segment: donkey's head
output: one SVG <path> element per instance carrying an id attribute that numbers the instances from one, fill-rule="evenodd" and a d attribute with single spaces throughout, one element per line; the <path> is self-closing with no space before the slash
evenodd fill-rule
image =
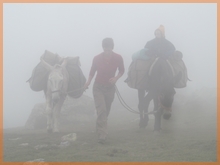
<path id="1" fill-rule="evenodd" d="M 57 102 L 60 98 L 61 95 L 63 91 L 64 81 L 65 80 L 64 77 L 62 70 L 62 67 L 59 65 L 55 65 L 52 69 L 48 77 L 47 87 L 52 96 L 52 98 L 53 102 Z"/>
<path id="2" fill-rule="evenodd" d="M 53 102 L 57 102 L 60 98 L 62 93 L 63 94 L 65 92 L 64 87 L 66 86 L 67 82 L 66 83 L 67 79 L 65 73 L 66 62 L 64 62 L 60 65 L 58 64 L 54 64 L 56 65 L 52 66 L 43 60 L 43 58 L 41 58 L 41 61 L 44 66 L 48 71 L 49 73 L 47 83 L 47 93 L 51 95 L 51 98 Z"/>

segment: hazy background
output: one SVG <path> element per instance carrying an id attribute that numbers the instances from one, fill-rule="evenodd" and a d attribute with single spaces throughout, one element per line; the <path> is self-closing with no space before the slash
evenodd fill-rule
<path id="1" fill-rule="evenodd" d="M 123 82 L 127 75 L 128 67 L 131 61 L 131 55 L 135 52 L 143 48 L 147 41 L 154 38 L 154 32 L 161 24 L 165 26 L 165 37 L 175 45 L 176 49 L 181 51 L 184 56 L 184 61 L 188 69 L 188 75 L 191 80 L 186 88 L 177 90 L 177 92 L 187 91 L 188 93 L 203 88 L 216 88 L 217 80 L 217 4 L 211 3 L 166 3 L 140 3 L 136 4 L 122 3 L 113 4 L 103 3 L 87 3 L 77 4 L 71 3 L 59 4 L 53 3 L 36 4 L 32 3 L 28 4 L 20 3 L 5 3 L 3 7 L 3 102 L 4 128 L 19 126 L 24 125 L 34 105 L 45 100 L 42 92 L 33 92 L 26 81 L 30 78 L 33 69 L 39 63 L 41 54 L 42 55 L 46 49 L 63 57 L 70 56 L 80 56 L 82 69 L 87 79 L 90 69 L 92 60 L 94 56 L 102 52 L 101 42 L 104 37 L 113 37 L 115 45 L 114 51 L 123 56 L 126 70 L 124 76 L 118 81 L 117 85 L 125 99 L 134 98 L 134 104 L 136 104 L 136 90 L 130 88 Z M 92 86 L 84 94 L 91 96 Z"/>

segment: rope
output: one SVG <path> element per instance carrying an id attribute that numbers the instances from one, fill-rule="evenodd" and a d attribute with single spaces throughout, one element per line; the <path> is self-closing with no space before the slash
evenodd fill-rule
<path id="1" fill-rule="evenodd" d="M 124 100 L 123 99 L 116 85 L 115 84 L 116 94 L 117 95 L 119 100 L 123 107 L 127 109 L 129 111 L 136 114 L 140 114 L 140 112 L 133 109 L 129 106 L 128 106 Z M 146 115 L 157 113 L 156 112 L 156 111 L 153 111 L 149 112 L 143 114 Z"/>
<path id="2" fill-rule="evenodd" d="M 80 88 L 67 92 L 65 93 L 67 94 L 80 90 L 84 89 L 84 87 Z"/>
<path id="3" fill-rule="evenodd" d="M 125 102 L 121 96 L 121 95 L 116 85 L 115 84 L 116 93 L 121 104 L 129 111 L 136 114 L 140 114 L 141 113 L 133 109 L 125 103 Z"/>
<path id="4" fill-rule="evenodd" d="M 128 105 L 127 104 L 122 97 L 116 85 L 115 84 L 116 94 L 117 95 L 119 100 L 123 107 L 127 109 L 129 111 L 136 114 L 140 114 L 140 112 L 133 109 Z M 77 89 L 67 92 L 66 91 L 67 94 L 75 91 L 84 89 L 84 87 Z M 152 112 L 144 113 L 144 115 L 146 115 L 153 114 L 157 112 L 155 111 L 150 111 Z"/>

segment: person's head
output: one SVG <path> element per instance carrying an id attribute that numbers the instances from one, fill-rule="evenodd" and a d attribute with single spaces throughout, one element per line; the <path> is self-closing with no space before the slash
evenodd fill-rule
<path id="1" fill-rule="evenodd" d="M 102 41 L 102 46 L 104 51 L 107 52 L 112 51 L 114 47 L 114 43 L 112 38 L 104 38 Z"/>
<path id="2" fill-rule="evenodd" d="M 165 38 L 165 30 L 163 25 L 160 25 L 159 28 L 156 29 L 154 33 L 155 37 L 158 38 Z"/>

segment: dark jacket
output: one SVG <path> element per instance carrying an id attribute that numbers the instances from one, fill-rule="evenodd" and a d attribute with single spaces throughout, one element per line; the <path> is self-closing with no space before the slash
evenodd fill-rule
<path id="1" fill-rule="evenodd" d="M 173 52 L 174 54 L 175 48 L 175 47 L 171 42 L 164 38 L 155 38 L 151 40 L 146 43 L 145 48 L 148 48 L 151 54 L 155 55 L 159 57 L 168 58 Z"/>

